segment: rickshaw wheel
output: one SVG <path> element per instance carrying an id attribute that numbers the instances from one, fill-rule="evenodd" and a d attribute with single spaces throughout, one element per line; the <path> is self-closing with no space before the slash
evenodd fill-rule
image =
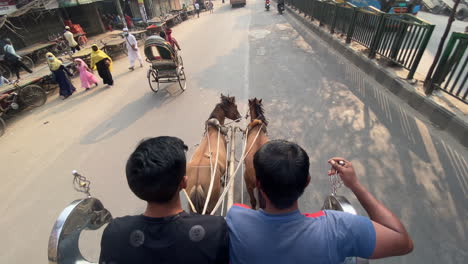
<path id="1" fill-rule="evenodd" d="M 4 120 L 0 117 L 0 137 L 3 136 L 4 132 L 5 134 L 6 128 L 6 124 Z"/>
<path id="2" fill-rule="evenodd" d="M 185 91 L 186 89 L 186 76 L 184 70 L 184 69 L 182 66 L 178 74 L 177 79 L 178 77 L 178 82 L 182 91 Z"/>
<path id="3" fill-rule="evenodd" d="M 25 57 L 22 57 L 22 61 L 29 69 L 33 70 L 34 66 L 33 60 L 27 56 L 23 56 Z"/>
<path id="4" fill-rule="evenodd" d="M 160 84 L 158 78 L 158 72 L 152 68 L 148 70 L 147 76 L 149 84 L 150 87 L 153 92 L 157 93 L 159 90 L 159 86 Z"/>
<path id="5" fill-rule="evenodd" d="M 40 86 L 36 85 L 28 85 L 20 89 L 19 93 L 19 97 L 22 103 L 26 105 L 27 106 L 39 107 L 45 104 L 46 100 L 47 100 L 47 96 L 45 92 Z"/>
<path id="6" fill-rule="evenodd" d="M 11 76 L 11 72 L 8 66 L 4 65 L 0 65 L 0 75 L 6 78 L 7 79 L 9 79 Z"/>
<path id="7" fill-rule="evenodd" d="M 183 66 L 183 60 L 181 56 L 179 54 L 178 57 L 178 61 L 180 66 Z"/>

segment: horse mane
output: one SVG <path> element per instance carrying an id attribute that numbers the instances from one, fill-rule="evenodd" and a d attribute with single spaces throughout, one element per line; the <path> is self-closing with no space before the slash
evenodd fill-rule
<path id="1" fill-rule="evenodd" d="M 263 123 L 265 127 L 268 126 L 268 120 L 264 115 L 264 108 L 262 104 L 255 99 L 254 106 L 255 111 L 257 114 L 257 118 L 255 119 L 259 119 Z"/>

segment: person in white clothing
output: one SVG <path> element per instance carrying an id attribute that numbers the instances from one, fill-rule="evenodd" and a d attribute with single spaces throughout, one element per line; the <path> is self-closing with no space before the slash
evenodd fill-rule
<path id="1" fill-rule="evenodd" d="M 196 13 L 198 18 L 199 18 L 200 10 L 200 6 L 198 2 L 196 2 L 194 3 L 195 11 Z"/>
<path id="2" fill-rule="evenodd" d="M 138 43 L 134 35 L 133 35 L 128 32 L 128 28 L 124 28 L 123 30 L 124 34 L 124 38 L 126 39 L 126 46 L 128 51 L 128 55 L 130 63 L 130 67 L 129 68 L 130 70 L 134 70 L 134 65 L 137 58 L 140 63 L 140 67 L 143 67 L 143 62 L 141 56 L 139 52 Z"/>
<path id="3" fill-rule="evenodd" d="M 73 53 L 75 53 L 75 51 L 80 51 L 80 48 L 79 44 L 75 41 L 74 36 L 72 32 L 70 32 L 70 27 L 68 26 L 65 27 L 65 32 L 63 35 L 67 42 Z"/>

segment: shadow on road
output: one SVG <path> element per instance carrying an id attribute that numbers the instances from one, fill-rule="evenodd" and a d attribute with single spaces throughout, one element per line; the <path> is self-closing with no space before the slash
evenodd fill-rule
<path id="1" fill-rule="evenodd" d="M 80 142 L 82 144 L 92 144 L 113 136 L 129 126 L 135 122 L 145 114 L 155 108 L 158 108 L 166 103 L 168 103 L 178 97 L 176 97 L 166 90 L 162 90 L 156 94 L 152 92 L 148 92 L 136 100 L 125 105 L 116 114 L 100 124 L 84 136 L 82 138 Z"/>

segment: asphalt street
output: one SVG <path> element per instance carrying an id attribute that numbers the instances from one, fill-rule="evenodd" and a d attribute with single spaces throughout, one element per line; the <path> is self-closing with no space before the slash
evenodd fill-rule
<path id="1" fill-rule="evenodd" d="M 243 8 L 233 8 L 217 0 L 214 14 L 203 13 L 199 19 L 192 19 L 174 28 L 174 35 L 180 44 L 188 81 L 188 89 L 182 94 L 177 85 L 169 85 L 156 94 L 149 89 L 146 77 L 147 65 L 129 73 L 126 57 L 115 62 L 115 85 L 112 89 L 100 86 L 86 93 L 82 89 L 64 102 L 53 95 L 45 106 L 27 112 L 9 121 L 7 133 L 0 139 L 0 203 L 1 263 L 47 262 L 47 242 L 53 224 L 62 209 L 73 200 L 85 197 L 73 189 L 71 171 L 76 169 L 91 180 L 91 194 L 101 200 L 114 216 L 142 213 L 145 204 L 136 198 L 127 187 L 124 168 L 127 158 L 141 139 L 161 135 L 179 136 L 190 147 L 189 156 L 202 137 L 205 122 L 222 93 L 236 96 L 240 113 L 246 113 L 248 97 L 263 98 L 265 113 L 270 122 L 268 129 L 270 138 L 292 140 L 304 147 L 310 156 L 312 182 L 301 199 L 300 206 L 305 213 L 319 210 L 330 188 L 327 176 L 327 159 L 333 156 L 343 156 L 352 161 L 363 184 L 401 219 L 414 239 L 415 249 L 410 255 L 375 261 L 371 263 L 464 263 L 468 257 L 468 151 L 444 132 L 439 130 L 368 76 L 330 48 L 317 37 L 303 37 L 294 29 L 298 23 L 289 15 L 279 15 L 274 7 L 266 13 L 261 0 L 252 0 Z M 83 243 L 85 254 L 95 260 L 99 250 L 99 236 L 88 232 Z M 361 214 L 365 213 L 349 191 L 342 188 L 337 192 L 349 198 Z M 241 202 L 240 184 L 236 184 L 236 202 Z M 247 125 L 244 120 L 239 126 Z"/>

